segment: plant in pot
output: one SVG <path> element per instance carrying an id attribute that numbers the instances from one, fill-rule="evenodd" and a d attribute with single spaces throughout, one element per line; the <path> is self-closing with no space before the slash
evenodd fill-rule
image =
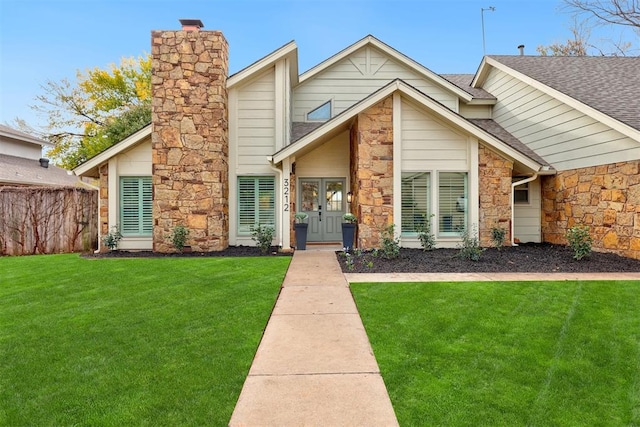
<path id="1" fill-rule="evenodd" d="M 296 245 L 296 249 L 302 250 L 306 250 L 307 237 L 308 227 L 307 221 L 309 215 L 303 212 L 299 212 L 294 215 L 295 222 L 294 226 L 295 230 Z"/>
<path id="2" fill-rule="evenodd" d="M 357 217 L 351 213 L 345 213 L 343 216 L 342 231 L 343 247 L 345 251 L 351 250 L 353 248 L 357 221 Z"/>

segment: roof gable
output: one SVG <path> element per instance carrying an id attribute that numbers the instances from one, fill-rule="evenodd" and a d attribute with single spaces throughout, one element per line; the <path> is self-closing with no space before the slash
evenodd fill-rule
<path id="1" fill-rule="evenodd" d="M 514 147 L 515 141 L 509 144 L 477 124 L 473 123 L 401 80 L 396 79 L 342 113 L 312 130 L 295 142 L 282 149 L 273 155 L 271 159 L 276 165 L 288 157 L 298 155 L 323 140 L 347 129 L 354 117 L 397 91 L 408 98 L 432 111 L 451 126 L 480 138 L 492 147 L 514 159 L 529 168 L 536 171 L 547 165 L 538 161 L 522 151 Z"/>
<path id="2" fill-rule="evenodd" d="M 481 87 L 491 67 L 497 68 L 554 97 L 580 111 L 597 119 L 628 136 L 640 140 L 640 66 L 640 57 L 579 57 L 511 56 L 489 56 L 484 58 L 472 83 L 472 87 Z"/>
<path id="3" fill-rule="evenodd" d="M 381 52 L 399 64 L 410 69 L 423 78 L 447 90 L 467 102 L 471 101 L 472 95 L 412 59 L 389 46 L 371 35 L 369 35 L 341 51 L 300 75 L 299 82 L 301 84 L 313 78 L 324 71 L 367 47 L 371 47 Z M 364 64 L 354 64 L 356 67 L 362 69 Z"/>
<path id="4" fill-rule="evenodd" d="M 230 76 L 227 81 L 227 87 L 231 88 L 238 85 L 259 74 L 267 68 L 272 66 L 277 62 L 288 57 L 291 61 L 290 70 L 292 81 L 297 81 L 297 47 L 295 41 L 291 41 L 250 65 Z"/>

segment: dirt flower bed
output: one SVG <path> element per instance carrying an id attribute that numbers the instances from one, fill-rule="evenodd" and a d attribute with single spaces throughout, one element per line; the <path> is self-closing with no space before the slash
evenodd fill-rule
<path id="1" fill-rule="evenodd" d="M 625 258 L 614 254 L 593 252 L 587 257 L 579 261 L 573 259 L 573 251 L 566 246 L 547 244 L 524 244 L 516 247 L 488 248 L 483 251 L 479 261 L 464 260 L 458 257 L 458 249 L 437 249 L 430 251 L 402 248 L 397 259 L 385 259 L 380 252 L 376 254 L 370 251 L 355 251 L 347 256 L 343 251 L 335 252 L 343 272 L 348 273 L 398 273 L 405 272 L 418 273 L 441 272 L 543 272 L 640 272 L 640 260 Z"/>

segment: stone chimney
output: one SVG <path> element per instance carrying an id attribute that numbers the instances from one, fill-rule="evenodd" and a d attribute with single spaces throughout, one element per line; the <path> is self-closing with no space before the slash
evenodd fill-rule
<path id="1" fill-rule="evenodd" d="M 203 22 L 196 20 L 181 20 L 184 29 L 180 31 L 152 31 L 152 119 L 153 207 L 154 226 L 153 235 L 153 251 L 165 253 L 175 251 L 170 237 L 175 226 L 182 225 L 189 229 L 187 243 L 193 250 L 206 252 L 225 250 L 228 246 L 228 118 L 226 82 L 228 75 L 228 43 L 220 31 L 200 31 Z"/>

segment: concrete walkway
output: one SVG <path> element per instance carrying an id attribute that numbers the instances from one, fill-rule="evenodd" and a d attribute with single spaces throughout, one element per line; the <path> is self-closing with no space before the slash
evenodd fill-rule
<path id="1" fill-rule="evenodd" d="M 229 424 L 237 426 L 398 426 L 397 421 L 377 364 L 346 280 L 340 269 L 333 250 L 309 250 L 295 252 L 274 310 L 268 324 Z"/>

